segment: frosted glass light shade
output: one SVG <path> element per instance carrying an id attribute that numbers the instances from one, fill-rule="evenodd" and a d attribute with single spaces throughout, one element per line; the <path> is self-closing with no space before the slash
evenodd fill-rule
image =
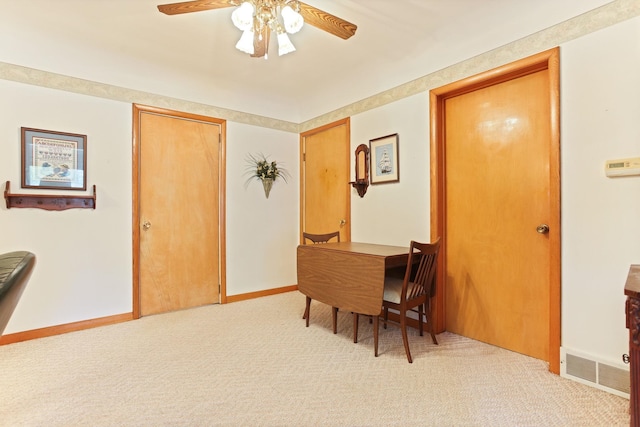
<path id="1" fill-rule="evenodd" d="M 232 21 L 235 26 L 240 30 L 245 31 L 252 27 L 253 23 L 254 6 L 249 2 L 243 2 L 240 6 L 236 8 L 232 14 Z"/>
<path id="2" fill-rule="evenodd" d="M 284 54 L 290 53 L 296 50 L 294 46 L 285 32 L 282 32 L 277 35 L 278 42 L 279 48 L 279 56 L 286 55 Z"/>
<path id="3" fill-rule="evenodd" d="M 285 29 L 288 33 L 292 34 L 296 33 L 303 27 L 304 21 L 302 15 L 295 11 L 289 6 L 284 6 L 281 11 L 281 15 L 283 19 Z"/>
<path id="4" fill-rule="evenodd" d="M 243 52 L 247 53 L 251 55 L 255 53 L 254 46 L 254 33 L 251 28 L 244 31 L 240 39 L 235 47 L 239 50 Z"/>

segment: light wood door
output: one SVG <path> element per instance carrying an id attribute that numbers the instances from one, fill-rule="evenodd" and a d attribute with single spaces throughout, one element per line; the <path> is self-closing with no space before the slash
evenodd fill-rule
<path id="1" fill-rule="evenodd" d="M 139 213 L 138 217 L 139 247 L 139 305 L 142 316 L 219 302 L 220 267 L 219 237 L 219 184 L 221 124 L 190 116 L 184 117 L 178 113 L 150 111 L 138 111 L 139 177 Z"/>
<path id="2" fill-rule="evenodd" d="M 442 285 L 446 330 L 550 362 L 550 370 L 555 372 L 559 367 L 559 135 L 557 131 L 557 66 L 550 70 L 546 61 L 557 62 L 557 50 L 543 58 L 529 61 L 521 67 L 507 67 L 503 77 L 496 81 L 470 78 L 470 87 L 454 88 L 435 105 L 440 111 L 440 120 L 435 121 L 442 127 L 437 157 L 443 170 L 437 174 L 439 182 L 436 217 L 437 229 L 445 237 Z M 501 74 L 495 70 L 488 78 Z"/>
<path id="3" fill-rule="evenodd" d="M 350 123 L 347 119 L 301 134 L 302 172 L 301 199 L 302 203 L 301 216 L 302 231 L 317 234 L 321 234 L 340 230 L 340 241 L 350 241 L 350 198 L 349 171 Z"/>
<path id="4" fill-rule="evenodd" d="M 446 324 L 449 331 L 545 360 L 548 354 L 549 263 L 547 235 L 536 233 L 536 226 L 548 223 L 549 213 L 548 151 L 549 121 L 549 103 L 546 97 L 532 94 L 544 94 L 548 85 L 547 70 L 535 73 L 446 100 L 447 178 L 446 184 L 447 204 L 447 263 Z"/>

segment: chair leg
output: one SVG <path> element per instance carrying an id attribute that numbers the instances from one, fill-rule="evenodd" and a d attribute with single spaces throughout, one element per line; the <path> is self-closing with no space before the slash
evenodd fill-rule
<path id="1" fill-rule="evenodd" d="M 423 318 L 424 306 L 422 303 L 418 308 L 418 313 L 419 331 L 419 335 L 422 336 L 423 336 Z"/>
<path id="2" fill-rule="evenodd" d="M 306 327 L 309 327 L 310 307 L 311 299 L 310 297 L 306 297 L 306 303 L 304 315 L 303 314 L 303 319 L 306 319 Z"/>
<path id="3" fill-rule="evenodd" d="M 353 318 L 354 338 L 354 343 L 357 343 L 358 341 L 358 334 L 359 318 L 359 314 L 357 313 L 353 313 Z"/>
<path id="4" fill-rule="evenodd" d="M 387 329 L 388 311 L 388 307 L 384 307 L 384 312 L 383 325 L 384 329 Z"/>
<path id="5" fill-rule="evenodd" d="M 412 363 L 412 359 L 409 347 L 407 331 L 406 326 L 406 312 L 404 312 L 400 314 L 401 318 L 401 328 L 404 345 L 409 364 L 410 363 Z"/>
<path id="6" fill-rule="evenodd" d="M 336 307 L 332 307 L 332 311 L 333 329 L 333 333 L 336 334 L 337 334 L 337 318 L 338 308 Z"/>
<path id="7" fill-rule="evenodd" d="M 375 357 L 378 357 L 378 343 L 379 323 L 379 316 L 374 316 L 373 322 L 374 324 L 373 328 L 374 340 L 374 353 Z"/>
<path id="8" fill-rule="evenodd" d="M 428 305 L 426 309 L 427 325 L 428 328 L 432 339 L 433 344 L 438 345 L 438 343 L 435 335 L 433 331 L 433 323 L 431 309 L 430 305 Z"/>

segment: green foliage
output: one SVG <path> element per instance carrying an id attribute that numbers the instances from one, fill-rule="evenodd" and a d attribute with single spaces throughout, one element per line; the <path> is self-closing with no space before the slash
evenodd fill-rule
<path id="1" fill-rule="evenodd" d="M 256 155 L 248 154 L 247 161 L 248 164 L 246 173 L 249 177 L 247 183 L 254 179 L 261 180 L 270 179 L 275 182 L 278 178 L 282 178 L 286 182 L 290 176 L 287 170 L 278 165 L 276 161 L 269 161 L 267 157 L 264 154 L 260 153 Z"/>

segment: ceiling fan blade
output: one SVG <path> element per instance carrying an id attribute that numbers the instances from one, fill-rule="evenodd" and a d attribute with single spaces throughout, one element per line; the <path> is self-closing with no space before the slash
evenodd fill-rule
<path id="1" fill-rule="evenodd" d="M 305 22 L 322 30 L 326 31 L 343 39 L 347 39 L 354 35 L 357 29 L 356 25 L 316 8 L 302 2 L 299 2 L 300 6 L 300 13 L 303 17 Z"/>
<path id="2" fill-rule="evenodd" d="M 270 39 L 270 31 L 267 26 L 263 26 L 261 32 L 262 33 L 254 33 L 254 54 L 251 55 L 251 57 L 264 57 L 268 52 L 269 43 Z M 259 36 L 262 35 L 262 37 Z"/>
<path id="3" fill-rule="evenodd" d="M 190 1 L 170 4 L 158 5 L 158 9 L 159 11 L 168 15 L 173 15 L 185 13 L 204 11 L 214 9 L 236 6 L 229 0 L 196 0 L 194 1 Z"/>

